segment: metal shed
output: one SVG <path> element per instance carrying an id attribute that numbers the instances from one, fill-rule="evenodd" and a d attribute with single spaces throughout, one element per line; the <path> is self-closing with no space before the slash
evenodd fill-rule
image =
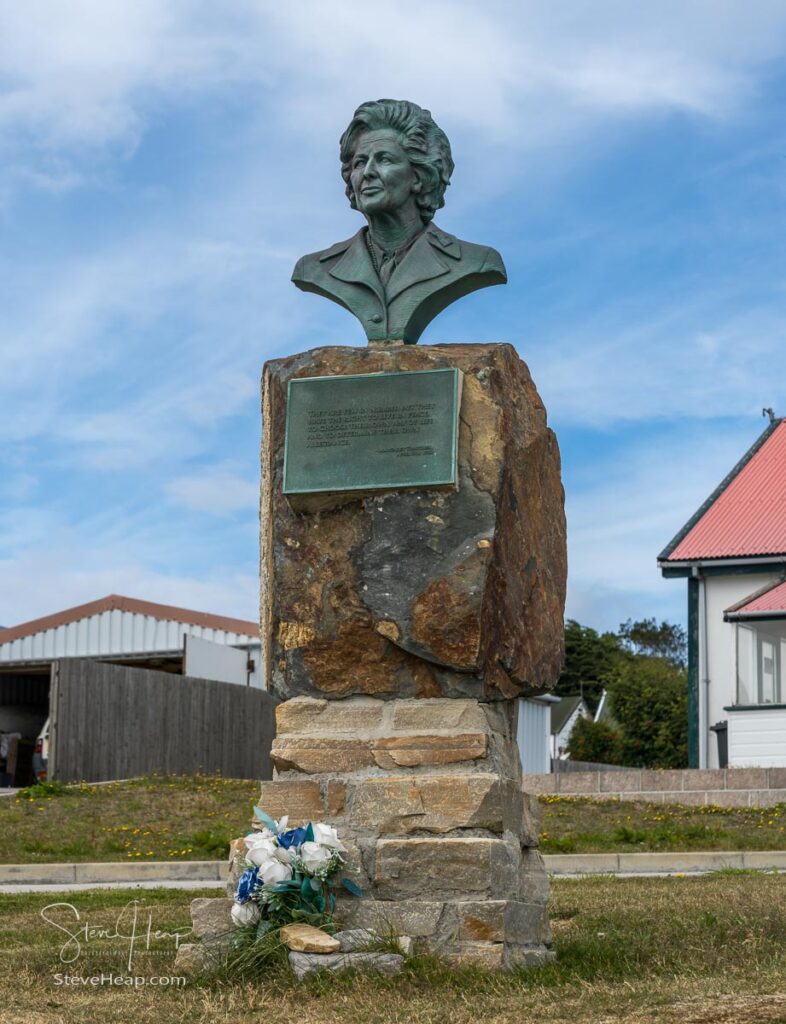
<path id="1" fill-rule="evenodd" d="M 0 631 L 0 736 L 17 736 L 19 781 L 25 782 L 35 740 L 49 716 L 51 665 L 64 659 L 88 659 L 202 679 L 243 685 L 249 688 L 262 689 L 259 630 L 255 622 L 115 595 L 111 595 Z"/>

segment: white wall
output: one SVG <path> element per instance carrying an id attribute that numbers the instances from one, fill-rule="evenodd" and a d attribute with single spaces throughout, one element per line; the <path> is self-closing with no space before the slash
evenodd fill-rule
<path id="1" fill-rule="evenodd" d="M 551 771 L 550 753 L 549 751 L 551 703 L 532 699 L 522 699 L 518 701 L 517 741 L 523 773 L 546 773 Z"/>
<path id="2" fill-rule="evenodd" d="M 728 712 L 729 732 L 729 767 L 774 766 L 786 766 L 786 708 L 764 708 L 760 710 L 748 711 Z"/>
<path id="3" fill-rule="evenodd" d="M 700 639 L 699 677 L 700 723 L 707 757 L 700 762 L 700 767 L 719 768 L 716 736 L 708 731 L 710 726 L 730 717 L 724 708 L 734 703 L 736 695 L 735 623 L 724 622 L 723 613 L 727 608 L 768 584 L 777 582 L 781 577 L 779 573 L 727 576 L 704 577 L 707 625 L 707 667 L 703 663 L 701 639 L 702 621 L 699 625 Z M 710 679 L 708 716 L 704 714 L 704 694 L 706 677 Z M 750 716 L 758 717 L 760 713 L 751 711 Z"/>

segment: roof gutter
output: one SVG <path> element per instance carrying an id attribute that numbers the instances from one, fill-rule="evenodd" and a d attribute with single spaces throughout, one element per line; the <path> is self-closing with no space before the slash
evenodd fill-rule
<path id="1" fill-rule="evenodd" d="M 753 566 L 771 564 L 786 566 L 786 555 L 782 554 L 767 555 L 727 558 L 723 557 L 686 560 L 679 561 L 666 559 L 658 559 L 658 568 L 678 568 L 699 569 L 703 567 L 744 566 Z"/>
<path id="2" fill-rule="evenodd" d="M 724 621 L 731 622 L 740 621 L 771 620 L 786 619 L 786 610 L 766 610 L 768 611 L 738 612 L 724 612 Z"/>

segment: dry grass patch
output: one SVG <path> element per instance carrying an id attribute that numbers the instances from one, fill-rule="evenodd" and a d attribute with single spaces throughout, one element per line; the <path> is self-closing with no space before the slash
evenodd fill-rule
<path id="1" fill-rule="evenodd" d="M 56 898 L 71 900 L 93 922 L 111 924 L 119 908 L 131 898 L 144 898 L 158 930 L 184 927 L 192 893 L 165 891 L 0 897 L 0 1019 L 5 1024 L 93 1024 L 107 1021 L 140 1024 L 216 1024 L 243 1019 L 244 1024 L 473 1024 L 490 1021 L 496 1024 L 624 1024 L 743 1024 L 775 1024 L 786 1019 L 786 877 L 754 874 L 680 878 L 560 880 L 554 884 L 551 905 L 559 963 L 538 972 L 497 975 L 447 969 L 434 959 L 411 959 L 403 975 L 390 979 L 355 976 L 325 976 L 298 986 L 280 969 L 254 983 L 231 986 L 217 982 L 192 982 L 183 990 L 58 989 L 51 983 L 62 938 L 39 918 L 39 909 Z M 138 971 L 171 972 L 171 940 L 159 939 L 153 955 Z M 117 954 L 100 953 L 97 946 L 88 971 L 121 969 Z"/>

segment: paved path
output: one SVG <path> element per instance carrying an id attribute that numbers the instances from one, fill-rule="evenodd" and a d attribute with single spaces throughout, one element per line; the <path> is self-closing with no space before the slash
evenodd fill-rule
<path id="1" fill-rule="evenodd" d="M 227 869 L 226 861 L 167 861 L 163 862 L 100 862 L 88 863 L 0 865 L 0 893 L 15 893 L 35 891 L 74 891 L 99 888 L 171 888 L 175 889 L 224 888 Z M 745 869 L 786 871 L 786 850 L 777 851 L 654 853 L 624 853 L 553 855 L 544 856 L 546 868 L 552 877 L 581 877 L 586 875 L 603 874 L 624 877 L 641 876 L 696 875 L 724 869 Z"/>
<path id="2" fill-rule="evenodd" d="M 544 860 L 549 874 L 556 876 L 580 876 L 590 874 L 607 874 L 624 876 L 651 875 L 699 874 L 726 869 L 771 870 L 786 871 L 786 850 L 778 851 L 731 851 L 648 853 L 624 853 L 545 855 Z"/>
<path id="3" fill-rule="evenodd" d="M 133 881 L 117 881 L 111 882 L 39 884 L 32 883 L 0 884 L 0 894 L 13 894 L 37 892 L 48 892 L 57 893 L 104 889 L 165 889 L 194 890 L 215 889 L 218 896 L 225 891 L 225 883 L 212 880 L 201 881 L 183 880 Z"/>

